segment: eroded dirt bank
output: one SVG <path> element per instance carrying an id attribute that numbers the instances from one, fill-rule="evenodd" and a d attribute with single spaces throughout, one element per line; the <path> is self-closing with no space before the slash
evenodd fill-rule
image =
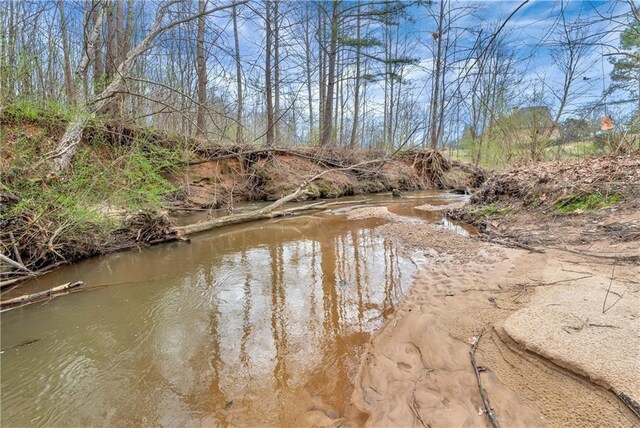
<path id="1" fill-rule="evenodd" d="M 585 161 L 562 167 L 547 165 L 537 170 L 551 177 L 548 186 L 539 186 L 535 209 L 529 209 L 521 196 L 535 193 L 533 185 L 517 194 L 506 192 L 491 201 L 491 210 L 481 195 L 490 193 L 483 187 L 470 205 L 457 213 L 457 218 L 473 219 L 481 234 L 468 239 L 436 225 L 411 225 L 395 221 L 382 226 L 378 233 L 400 240 L 421 266 L 409 296 L 404 300 L 391 320 L 375 335 L 363 357 L 352 400 L 355 406 L 368 414 L 367 426 L 489 426 L 470 359 L 471 343 L 483 332 L 476 355 L 489 400 L 502 426 L 623 427 L 640 426 L 640 418 L 631 410 L 640 398 L 640 300 L 637 192 L 634 183 L 638 176 L 636 156 L 599 159 L 590 170 Z M 492 187 L 506 179 L 498 175 L 486 184 Z M 597 207 L 580 207 L 581 201 L 599 201 Z M 578 204 L 576 210 L 561 210 L 569 202 Z M 580 174 L 580 180 L 569 180 L 570 174 Z M 485 241 L 500 242 L 514 248 Z M 604 198 L 590 198 L 597 193 Z"/>
<path id="2" fill-rule="evenodd" d="M 443 157 L 441 153 L 429 150 L 406 150 L 390 156 L 383 152 L 322 147 L 265 147 L 204 144 L 184 137 L 119 123 L 92 121 L 85 131 L 82 142 L 70 168 L 62 173 L 55 173 L 51 157 L 64 130 L 66 119 L 52 113 L 36 118 L 26 116 L 16 106 L 0 111 L 0 173 L 4 179 L 0 191 L 0 238 L 3 256 L 9 255 L 25 268 L 20 272 L 1 264 L 0 286 L 12 284 L 22 279 L 28 271 L 41 273 L 60 265 L 125 248 L 155 244 L 175 238 L 176 214 L 199 212 L 207 213 L 209 218 L 235 214 L 240 202 L 275 201 L 296 191 L 303 183 L 308 184 L 294 199 L 300 201 L 397 190 L 444 189 L 469 190 L 484 182 L 485 173 L 482 169 Z"/>

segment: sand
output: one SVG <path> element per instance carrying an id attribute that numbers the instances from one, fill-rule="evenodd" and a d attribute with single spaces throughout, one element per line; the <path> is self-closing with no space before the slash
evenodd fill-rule
<path id="1" fill-rule="evenodd" d="M 360 220 L 370 218 L 378 218 L 397 223 L 419 223 L 420 221 L 414 218 L 403 216 L 390 212 L 386 206 L 373 206 L 369 207 L 365 207 L 353 209 L 347 212 L 347 220 Z"/>
<path id="2" fill-rule="evenodd" d="M 574 254 L 552 250 L 542 254 L 504 248 L 463 237 L 434 225 L 409 226 L 401 223 L 389 223 L 379 228 L 379 233 L 402 241 L 408 253 L 424 255 L 426 261 L 417 272 L 412 290 L 391 319 L 373 337 L 363 357 L 356 380 L 352 401 L 359 410 L 368 413 L 367 426 L 386 427 L 420 426 L 439 427 L 464 426 L 490 426 L 487 416 L 480 411 L 482 404 L 469 354 L 472 338 L 484 329 L 477 353 L 478 364 L 486 369 L 481 375 L 493 408 L 502 426 L 613 427 L 640 426 L 640 421 L 611 391 L 622 391 L 639 401 L 637 377 L 639 356 L 638 347 L 638 283 L 632 283 L 637 266 L 620 266 L 616 268 L 618 280 L 608 301 L 622 296 L 606 314 L 602 314 L 603 294 L 608 286 L 612 267 Z"/>
<path id="3" fill-rule="evenodd" d="M 467 202 L 457 202 L 455 203 L 446 204 L 440 205 L 426 204 L 420 205 L 415 207 L 415 209 L 426 211 L 445 211 L 462 208 Z"/>

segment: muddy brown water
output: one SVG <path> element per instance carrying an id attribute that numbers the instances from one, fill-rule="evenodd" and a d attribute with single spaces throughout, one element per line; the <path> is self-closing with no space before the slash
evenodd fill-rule
<path id="1" fill-rule="evenodd" d="M 241 225 L 196 236 L 190 244 L 178 243 L 96 257 L 53 272 L 19 287 L 18 294 L 44 289 L 70 281 L 83 280 L 87 286 L 110 285 L 9 311 L 1 314 L 1 426 L 155 425 L 182 426 L 222 425 L 253 426 L 299 425 L 305 411 L 319 411 L 332 419 L 350 413 L 349 401 L 360 355 L 372 332 L 383 323 L 409 288 L 419 255 L 404 254 L 395 244 L 376 235 L 373 229 L 384 222 L 378 219 L 346 220 L 347 207 L 329 212 Z M 437 205 L 460 201 L 464 197 L 437 192 L 414 192 L 399 200 L 386 195 L 371 196 L 372 203 L 388 205 L 390 212 L 442 223 L 442 213 L 419 211 L 413 207 L 426 203 Z M 465 230 L 445 220 L 444 225 L 465 234 Z"/>

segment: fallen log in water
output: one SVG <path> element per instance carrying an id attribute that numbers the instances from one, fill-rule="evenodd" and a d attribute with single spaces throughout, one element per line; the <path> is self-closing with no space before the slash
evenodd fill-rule
<path id="1" fill-rule="evenodd" d="M 39 300 L 48 299 L 67 292 L 67 291 L 84 285 L 84 281 L 79 281 L 75 282 L 71 282 L 43 291 L 13 298 L 0 302 L 0 308 L 4 308 L 21 305 Z"/>
<path id="2" fill-rule="evenodd" d="M 207 231 L 227 226 L 259 220 L 276 218 L 294 214 L 305 211 L 312 210 L 321 210 L 341 205 L 367 202 L 367 200 L 356 200 L 358 201 L 318 202 L 282 210 L 270 211 L 266 209 L 262 209 L 244 213 L 231 215 L 189 225 L 173 228 L 181 237 L 185 237 Z"/>

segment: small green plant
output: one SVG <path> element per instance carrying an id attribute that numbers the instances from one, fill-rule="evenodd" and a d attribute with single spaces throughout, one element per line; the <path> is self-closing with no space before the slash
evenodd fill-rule
<path id="1" fill-rule="evenodd" d="M 503 215 L 509 213 L 513 211 L 513 207 L 497 207 L 493 205 L 488 205 L 482 206 L 471 211 L 476 214 L 481 216 L 488 217 L 494 215 Z"/>
<path id="2" fill-rule="evenodd" d="M 340 191 L 334 187 L 331 183 L 323 181 L 320 181 L 317 186 L 319 191 L 319 193 L 321 198 L 333 198 L 337 197 L 340 193 Z"/>
<path id="3" fill-rule="evenodd" d="M 309 199 L 316 199 L 320 198 L 320 192 L 317 187 L 312 185 L 307 188 L 306 193 Z"/>
<path id="4" fill-rule="evenodd" d="M 555 210 L 561 213 L 571 213 L 585 211 L 589 211 L 609 207 L 619 202 L 624 198 L 619 194 L 605 195 L 598 193 L 589 193 L 585 194 L 570 195 L 562 198 L 555 202 L 554 205 Z"/>
<path id="5" fill-rule="evenodd" d="M 137 210 L 150 210 L 155 211 L 161 209 L 165 197 L 177 190 L 161 173 L 173 167 L 176 161 L 175 152 L 156 146 L 143 147 L 137 143 L 128 156 L 121 180 L 122 186 L 117 193 L 118 198 L 123 202 L 126 207 Z"/>
<path id="6" fill-rule="evenodd" d="M 27 122 L 28 123 L 46 123 L 56 122 L 60 120 L 68 120 L 73 114 L 71 108 L 57 101 L 45 100 L 15 99 L 5 108 L 4 114 L 13 121 L 17 123 Z"/>

